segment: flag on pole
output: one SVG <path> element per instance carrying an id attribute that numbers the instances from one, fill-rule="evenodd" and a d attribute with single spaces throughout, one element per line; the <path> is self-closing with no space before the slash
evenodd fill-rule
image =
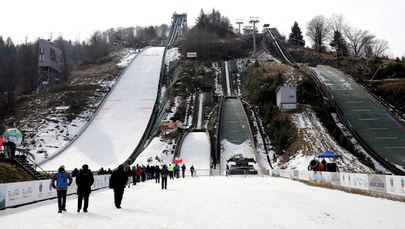
<path id="1" fill-rule="evenodd" d="M 181 163 L 183 163 L 182 159 L 178 159 L 174 160 L 175 165 L 176 164 Z"/>

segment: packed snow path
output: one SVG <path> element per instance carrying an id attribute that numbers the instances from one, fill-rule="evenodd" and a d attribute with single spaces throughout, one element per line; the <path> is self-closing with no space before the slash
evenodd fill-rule
<path id="1" fill-rule="evenodd" d="M 88 164 L 90 168 L 97 169 L 101 167 L 108 168 L 115 168 L 119 164 L 124 162 L 131 154 L 138 144 L 147 127 L 157 96 L 158 89 L 161 70 L 165 47 L 153 47 L 142 51 L 127 68 L 103 104 L 93 120 L 82 134 L 75 141 L 56 157 L 51 160 L 47 161 L 40 166 L 46 170 L 56 170 L 62 163 L 69 170 L 76 168 L 80 168 L 84 163 Z"/>
<path id="2" fill-rule="evenodd" d="M 311 228 L 326 228 L 330 229 L 339 228 L 403 228 L 403 214 L 405 210 L 405 203 L 370 197 L 317 187 L 308 186 L 299 182 L 281 178 L 267 177 L 246 177 L 233 176 L 229 177 L 203 177 L 168 180 L 168 190 L 162 190 L 159 185 L 151 181 L 140 183 L 125 190 L 121 209 L 115 209 L 113 201 L 113 190 L 106 189 L 93 192 L 90 196 L 89 213 L 77 212 L 77 195 L 69 196 L 67 202 L 67 212 L 57 214 L 57 200 L 55 199 L 17 208 L 6 209 L 0 212 L 0 225 L 4 228 L 95 228 L 99 229 L 106 228 L 174 228 L 178 229 L 201 228 L 284 228 L 292 229 Z"/>

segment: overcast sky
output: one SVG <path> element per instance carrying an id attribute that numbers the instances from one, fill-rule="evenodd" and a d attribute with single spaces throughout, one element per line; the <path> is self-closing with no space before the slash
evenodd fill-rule
<path id="1" fill-rule="evenodd" d="M 48 38 L 52 32 L 54 38 L 61 34 L 65 39 L 80 40 L 87 40 L 94 31 L 120 27 L 157 25 L 164 24 L 170 24 L 172 12 L 187 13 L 189 26 L 194 24 L 195 20 L 201 9 L 207 12 L 211 12 L 213 8 L 219 10 L 222 14 L 230 19 L 234 27 L 236 27 L 236 19 L 242 19 L 246 26 L 250 17 L 259 17 L 259 25 L 260 29 L 264 23 L 269 23 L 273 27 L 277 27 L 281 33 L 288 36 L 294 21 L 298 22 L 305 35 L 307 23 L 315 16 L 321 14 L 329 18 L 332 14 L 343 14 L 352 27 L 368 30 L 378 38 L 388 40 L 390 48 L 390 53 L 393 57 L 405 56 L 405 31 L 404 27 L 405 19 L 405 1 L 401 0 L 342 0 L 338 1 L 318 0 L 258 0 L 254 1 L 202 0 L 141 1 L 135 0 L 71 0 L 67 1 L 53 0 L 6 0 L 1 2 L 0 27 L 0 35 L 4 38 L 11 37 L 14 43 L 22 43 L 27 36 L 29 41 L 33 41 L 37 38 Z"/>

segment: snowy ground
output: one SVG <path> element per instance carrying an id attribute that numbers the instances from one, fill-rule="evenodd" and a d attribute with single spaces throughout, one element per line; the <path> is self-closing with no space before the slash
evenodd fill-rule
<path id="1" fill-rule="evenodd" d="M 169 180 L 167 190 L 162 190 L 159 185 L 151 181 L 138 184 L 125 190 L 123 199 L 122 210 L 114 207 L 112 190 L 106 189 L 93 192 L 90 197 L 89 213 L 76 213 L 77 195 L 68 197 L 67 206 L 67 212 L 61 214 L 57 213 L 57 204 L 55 199 L 17 208 L 7 209 L 0 212 L 0 225 L 4 228 L 115 228 L 174 228 L 178 229 L 201 228 L 326 228 L 403 228 L 403 212 L 405 212 L 405 203 L 347 193 L 340 191 L 308 186 L 302 183 L 281 178 L 253 176 L 249 177 L 229 176 L 231 177 L 203 177 Z"/>

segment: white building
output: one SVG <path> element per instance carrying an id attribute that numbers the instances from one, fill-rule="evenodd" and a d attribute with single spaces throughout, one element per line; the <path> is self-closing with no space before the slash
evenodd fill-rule
<path id="1" fill-rule="evenodd" d="M 290 110 L 298 108 L 297 107 L 297 101 L 296 88 L 294 87 L 279 86 L 276 92 L 277 100 L 277 105 L 282 112 Z"/>

